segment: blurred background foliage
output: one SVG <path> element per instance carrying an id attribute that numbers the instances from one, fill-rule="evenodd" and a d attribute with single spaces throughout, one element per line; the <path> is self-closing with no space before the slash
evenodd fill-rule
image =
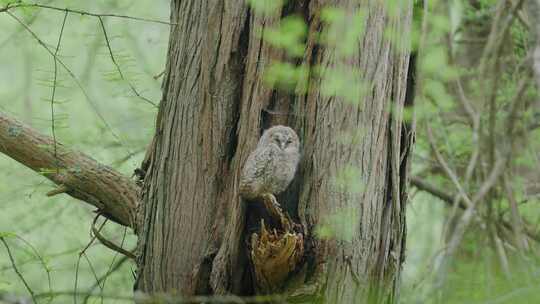
<path id="1" fill-rule="evenodd" d="M 169 25 L 117 18 L 103 18 L 110 44 L 116 59 L 127 81 L 122 80 L 111 60 L 99 21 L 96 17 L 68 14 L 58 56 L 71 70 L 76 77 L 76 82 L 60 65 L 54 106 L 56 138 L 69 147 L 85 152 L 102 163 L 112 166 L 129 176 L 140 164 L 153 134 L 156 108 L 135 95 L 128 85 L 133 85 L 142 96 L 158 104 L 161 97 L 161 77 L 156 77 L 164 70 L 169 32 Z M 120 260 L 121 256 L 95 242 L 85 252 L 86 256 L 79 256 L 90 240 L 90 228 L 94 214 L 92 208 L 63 195 L 48 197 L 44 194 L 52 189 L 54 184 L 0 153 L 0 190 L 1 196 L 0 233 L 11 235 L 6 240 L 22 273 L 35 293 L 49 292 L 48 273 L 52 291 L 73 291 L 76 283 L 79 292 L 85 293 Z M 4 13 L 0 14 L 0 110 L 30 125 L 45 134 L 51 135 L 51 100 L 54 66 L 53 58 L 21 25 Z M 169 0 L 155 1 L 41 1 L 37 3 L 101 13 L 113 13 L 169 21 Z M 34 8 L 14 9 L 12 13 L 22 20 L 52 49 L 56 47 L 64 15 L 62 11 Z M 132 271 L 136 270 L 132 261 L 127 261 L 99 287 L 94 288 L 94 292 L 118 295 L 131 295 L 134 281 Z M 27 297 L 28 293 L 12 269 L 5 249 L 0 243 L 0 294 L 7 292 Z M 126 235 L 123 247 L 133 249 L 137 241 L 130 231 L 112 223 L 107 223 L 103 234 L 119 245 Z M 54 303 L 74 302 L 70 296 L 55 298 Z M 29 244 L 40 254 L 41 261 Z M 0 1 L 1 7 L 11 1 Z M 84 89 L 86 96 L 78 85 L 77 80 Z M 41 303 L 49 302 L 44 298 Z"/>
<path id="2" fill-rule="evenodd" d="M 540 129 L 534 114 L 538 112 L 536 87 L 531 79 L 531 55 L 536 39 L 531 30 L 535 24 L 522 1 L 454 0 L 450 1 L 415 1 L 414 30 L 397 37 L 387 36 L 400 52 L 411 40 L 417 63 L 415 113 L 404 113 L 417 128 L 408 211 L 407 257 L 402 278 L 401 303 L 540 303 L 540 264 L 538 251 L 540 211 Z M 59 54 L 77 77 L 76 82 L 60 67 L 55 107 L 55 125 L 58 140 L 130 175 L 140 163 L 153 132 L 156 108 L 133 93 L 130 84 L 145 98 L 158 104 L 161 96 L 160 86 L 168 39 L 168 25 L 114 18 L 103 19 L 115 57 L 125 77 L 121 78 L 112 62 L 98 18 L 70 14 L 67 19 Z M 19 269 L 35 292 L 64 291 L 94 292 L 128 296 L 132 294 L 134 264 L 125 261 L 105 282 L 96 287 L 96 279 L 106 275 L 122 258 L 96 242 L 89 247 L 92 209 L 63 195 L 50 198 L 43 195 L 53 187 L 47 180 L 0 154 L 0 190 L 1 194 L 0 235 L 5 237 Z M 52 57 L 12 18 L 0 12 L 0 110 L 20 119 L 44 133 L 51 134 L 51 113 L 50 102 L 54 67 Z M 362 81 L 362 71 L 351 70 L 346 64 L 338 64 L 330 70 L 296 65 L 297 58 L 303 54 L 308 28 L 300 16 L 286 16 L 277 26 L 259 32 L 266 40 L 286 53 L 286 61 L 269 63 L 266 80 L 268 85 L 299 94 L 307 90 L 307 76 L 311 72 L 325 79 L 323 91 L 358 106 L 371 85 Z M 326 25 L 319 42 L 334 50 L 344 62 L 360 50 L 354 47 L 363 36 L 365 13 L 328 8 L 320 16 Z M 75 8 L 95 12 L 108 12 L 168 21 L 169 1 L 80 1 Z M 25 8 L 12 11 L 52 48 L 56 46 L 64 13 L 45 9 Z M 510 157 L 501 176 L 479 203 L 470 222 L 464 224 L 463 218 L 468 206 L 450 177 L 453 173 L 466 194 L 473 198 L 487 180 L 499 157 L 508 153 Z M 318 230 L 319 237 L 340 237 L 346 242 L 355 227 L 343 223 L 358 223 L 353 211 L 346 210 L 338 214 L 332 214 Z M 26 289 L 13 270 L 5 248 L 0 245 L 0 293 L 26 295 Z M 109 222 L 105 227 L 106 236 L 127 248 L 135 247 L 135 237 L 128 231 Z M 356 168 L 345 168 L 335 179 L 337 185 L 356 192 L 362 191 Z M 271 2 L 248 0 L 257 14 L 269 14 L 288 1 Z M 391 19 L 404 1 L 384 1 Z M 363 136 L 363 129 L 356 134 L 339 134 L 340 138 L 353 144 Z M 74 7 L 73 1 L 39 1 L 59 7 Z M 71 302 L 71 298 L 57 297 L 53 303 Z M 353 26 L 344 22 L 346 14 L 352 14 Z M 452 250 L 451 242 L 457 235 L 459 245 Z M 516 117 L 513 127 L 509 128 L 510 117 Z M 0 7 L 11 1 L 1 0 Z"/>

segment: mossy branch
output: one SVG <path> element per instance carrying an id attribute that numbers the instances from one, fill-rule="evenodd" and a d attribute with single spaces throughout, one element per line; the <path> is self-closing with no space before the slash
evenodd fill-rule
<path id="1" fill-rule="evenodd" d="M 101 214 L 123 225 L 135 228 L 135 215 L 138 202 L 137 191 L 137 186 L 132 180 L 109 167 L 99 163 L 84 153 L 71 150 L 59 143 L 54 141 L 51 137 L 43 135 L 26 125 L 0 112 L 0 152 L 41 174 L 59 186 L 57 189 L 50 191 L 48 195 L 64 193 L 97 207 Z"/>

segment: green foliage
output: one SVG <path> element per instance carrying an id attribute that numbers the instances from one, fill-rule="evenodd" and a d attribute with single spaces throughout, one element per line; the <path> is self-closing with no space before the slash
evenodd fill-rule
<path id="1" fill-rule="evenodd" d="M 284 48 L 288 55 L 294 57 L 299 57 L 303 56 L 305 46 L 303 42 L 307 33 L 307 27 L 304 21 L 300 16 L 292 15 L 281 19 L 280 23 L 278 28 L 265 28 L 263 32 L 263 38 L 277 48 Z"/>
<path id="2" fill-rule="evenodd" d="M 529 195 L 532 181 L 536 181 L 538 177 L 532 173 L 538 165 L 537 131 L 529 132 L 535 118 L 527 106 L 537 98 L 536 88 L 528 87 L 518 100 L 521 83 L 530 71 L 522 63 L 530 47 L 529 33 L 520 21 L 512 23 L 508 36 L 504 37 L 498 50 L 484 50 L 489 32 L 494 28 L 492 24 L 497 5 L 506 3 L 498 1 L 416 1 L 414 21 L 416 31 L 421 31 L 424 23 L 426 32 L 412 33 L 418 50 L 418 87 L 415 100 L 418 130 L 415 151 L 417 156 L 413 162 L 413 174 L 449 195 L 456 195 L 458 189 L 433 151 L 434 146 L 469 197 L 475 197 L 494 168 L 489 151 L 493 147 L 497 156 L 507 152 L 513 139 L 517 145 L 503 174 L 509 185 L 500 177 L 492 189 L 478 204 L 471 223 L 450 261 L 450 267 L 441 273 L 433 271 L 441 260 L 448 241 L 457 234 L 458 225 L 463 225 L 463 210 L 449 206 L 437 215 L 446 222 L 439 239 L 440 244 L 430 245 L 424 236 L 417 236 L 417 232 L 426 233 L 417 227 L 430 220 L 424 211 L 426 204 L 443 204 L 432 196 L 417 195 L 408 206 L 421 211 L 416 214 L 410 208 L 408 212 L 409 227 L 408 242 L 409 259 L 406 268 L 403 303 L 536 303 L 540 297 L 536 287 L 539 283 L 537 274 L 540 267 L 537 242 L 527 236 L 529 248 L 520 253 L 519 242 L 513 230 L 512 205 L 510 198 L 517 203 L 520 218 L 528 231 L 536 231 L 540 210 L 534 203 L 538 200 Z M 511 114 L 516 115 L 516 133 L 508 135 Z M 420 255 L 415 252 L 419 247 L 418 242 L 424 242 L 429 253 Z M 466 104 L 478 118 L 476 131 L 474 118 L 469 115 Z M 434 138 L 431 144 L 426 133 L 428 126 Z M 502 20 L 508 20 L 507 10 L 503 10 Z M 427 15 L 424 10 L 423 3 L 429 3 Z M 504 36 L 499 32 L 495 37 L 499 39 Z M 438 230 L 441 226 L 441 221 L 435 223 Z M 477 159 L 473 162 L 473 155 L 477 151 Z M 470 164 L 477 165 L 469 172 Z M 515 112 L 510 111 L 519 102 Z M 443 276 L 443 285 L 437 285 Z M 407 278 L 418 278 L 409 282 Z"/>
<path id="3" fill-rule="evenodd" d="M 366 14 L 364 11 L 348 12 L 341 8 L 329 7 L 324 7 L 321 12 L 321 19 L 326 25 L 320 35 L 319 40 L 322 44 L 327 46 L 335 50 L 340 58 L 349 58 L 355 55 L 359 52 L 359 44 L 365 33 L 365 24 Z"/>
<path id="4" fill-rule="evenodd" d="M 300 92 L 304 92 L 307 90 L 308 68 L 304 66 L 295 66 L 289 63 L 283 62 L 275 62 L 270 65 L 268 69 L 264 75 L 264 79 L 267 85 L 277 88 L 290 91 L 298 90 Z"/>
<path id="5" fill-rule="evenodd" d="M 321 85 L 320 90 L 323 95 L 329 97 L 342 97 L 342 101 L 356 105 L 359 105 L 363 97 L 368 90 L 367 85 L 362 80 L 361 72 L 342 65 L 331 68 L 319 68 L 315 69 L 316 73 L 321 77 Z"/>
<path id="6" fill-rule="evenodd" d="M 0 231 L 0 238 L 12 238 L 16 237 L 16 234 L 13 232 L 4 231 Z"/>
<path id="7" fill-rule="evenodd" d="M 287 3 L 287 0 L 246 0 L 246 1 L 255 12 L 259 14 L 266 14 L 275 13 L 276 11 Z"/>
<path id="8" fill-rule="evenodd" d="M 353 166 L 348 166 L 341 168 L 338 173 L 334 178 L 334 183 L 335 187 L 339 189 L 340 192 L 359 193 L 363 191 L 362 177 L 361 173 L 357 167 Z"/>
<path id="9" fill-rule="evenodd" d="M 316 237 L 323 239 L 333 239 L 350 242 L 357 234 L 359 223 L 359 211 L 355 208 L 349 208 L 337 211 L 324 217 L 321 225 L 317 226 L 316 231 Z"/>
<path id="10" fill-rule="evenodd" d="M 74 150 L 80 150 L 128 175 L 141 163 L 146 145 L 150 142 L 157 109 L 135 97 L 125 82 L 120 81 L 105 44 L 102 31 L 96 18 L 69 14 L 58 56 L 72 71 L 86 92 L 87 97 L 69 74 L 59 66 L 54 107 L 54 116 L 57 139 Z M 89 221 L 94 215 L 92 208 L 76 202 L 65 194 L 47 198 L 45 194 L 56 187 L 43 177 L 0 154 L 0 192 L 2 196 L 2 211 L 0 215 L 0 234 L 8 243 L 18 268 L 36 294 L 49 291 L 47 275 L 51 278 L 52 291 L 73 291 L 78 263 L 78 292 L 86 293 L 96 280 L 95 276 L 101 276 L 108 272 L 113 260 L 118 261 L 115 253 L 95 242 L 85 251 L 89 261 L 78 253 L 89 243 Z M 12 115 L 46 134 L 51 134 L 51 93 L 54 75 L 53 58 L 32 37 L 7 15 L 0 13 L 0 56 L 4 59 L 0 71 L 0 110 Z M 169 30 L 168 26 L 108 18 L 104 18 L 112 49 L 125 77 L 149 99 L 159 100 L 162 94 L 160 88 L 161 79 L 152 79 L 164 69 Z M 95 12 L 116 13 L 168 21 L 169 16 L 169 4 L 165 2 L 101 1 L 64 1 L 40 1 L 40 3 Z M 13 10 L 51 49 L 55 49 L 64 12 L 35 8 Z M 28 297 L 28 292 L 12 268 L 4 247 L 0 245 L 0 294 L 8 293 Z M 103 293 L 123 295 L 132 295 L 134 264 L 127 262 L 108 278 Z M 124 238 L 124 229 L 109 222 L 101 233 L 119 245 Z M 135 237 L 129 232 L 124 240 L 124 248 L 131 250 L 135 245 Z M 51 303 L 72 303 L 73 297 L 58 296 Z M 55 168 L 43 168 L 41 173 L 56 172 Z M 21 133 L 15 128 L 9 131 L 14 137 Z M 88 303 L 102 303 L 98 297 Z M 9 1 L 0 0 L 0 7 L 4 6 Z M 45 296 L 39 303 L 50 303 Z M 104 303 L 117 303 L 106 299 Z M 92 292 L 99 293 L 100 287 Z M 67 170 L 81 170 L 75 167 Z"/>

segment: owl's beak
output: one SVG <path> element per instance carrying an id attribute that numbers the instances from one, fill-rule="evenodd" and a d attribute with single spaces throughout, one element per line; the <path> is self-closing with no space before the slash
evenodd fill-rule
<path id="1" fill-rule="evenodd" d="M 285 142 L 280 142 L 280 147 L 283 151 L 285 148 Z"/>

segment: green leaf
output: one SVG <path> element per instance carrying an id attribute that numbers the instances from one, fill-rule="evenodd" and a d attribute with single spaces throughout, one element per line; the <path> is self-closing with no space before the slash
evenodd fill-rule
<path id="1" fill-rule="evenodd" d="M 440 74 L 441 70 L 447 68 L 447 64 L 448 60 L 445 48 L 439 47 L 434 48 L 430 48 L 425 51 L 424 57 L 421 61 L 421 72 L 425 74 L 431 75 L 436 74 L 434 75 Z"/>
<path id="2" fill-rule="evenodd" d="M 354 105 L 359 105 L 368 90 L 368 87 L 362 79 L 360 71 L 346 66 L 340 66 L 333 68 L 319 68 L 315 70 L 321 77 L 321 85 L 320 90 L 323 95 L 329 97 L 342 97 L 344 101 Z"/>
<path id="3" fill-rule="evenodd" d="M 305 48 L 304 42 L 307 32 L 307 26 L 301 17 L 293 15 L 292 16 L 288 16 L 282 19 L 278 28 L 267 28 L 263 30 L 263 36 L 264 40 L 279 48 L 285 49 L 290 56 L 297 57 L 303 56 Z"/>
<path id="4" fill-rule="evenodd" d="M 246 0 L 247 4 L 257 13 L 262 14 L 267 14 L 277 12 L 280 8 L 284 6 L 286 2 L 286 0 Z"/>
<path id="5" fill-rule="evenodd" d="M 364 186 L 362 182 L 362 176 L 360 171 L 358 167 L 347 165 L 338 172 L 334 177 L 334 185 L 341 191 L 351 193 L 360 193 L 364 190 Z"/>
<path id="6" fill-rule="evenodd" d="M 5 231 L 4 231 L 0 231 L 0 238 L 13 238 L 18 236 L 13 232 Z"/>
<path id="7" fill-rule="evenodd" d="M 349 57 L 358 53 L 360 49 L 360 42 L 365 32 L 366 12 L 361 10 L 350 12 L 345 11 L 344 9 L 332 7 L 324 7 L 321 12 L 321 20 L 326 24 L 323 28 L 323 32 L 320 37 L 320 42 L 336 49 L 338 56 L 343 57 Z"/>
<path id="8" fill-rule="evenodd" d="M 304 92 L 307 88 L 307 84 L 308 70 L 306 66 L 296 66 L 292 64 L 284 62 L 275 62 L 270 65 L 267 70 L 264 74 L 264 80 L 269 86 L 279 88 L 286 90 L 295 90 L 300 92 Z"/>
<path id="9" fill-rule="evenodd" d="M 317 237 L 323 239 L 334 239 L 351 242 L 359 228 L 359 210 L 356 208 L 347 208 L 322 217 L 321 223 L 316 228 L 315 232 Z"/>
<path id="10" fill-rule="evenodd" d="M 0 281 L 0 291 L 1 291 L 5 292 L 14 290 L 14 288 L 13 284 L 7 281 Z"/>

